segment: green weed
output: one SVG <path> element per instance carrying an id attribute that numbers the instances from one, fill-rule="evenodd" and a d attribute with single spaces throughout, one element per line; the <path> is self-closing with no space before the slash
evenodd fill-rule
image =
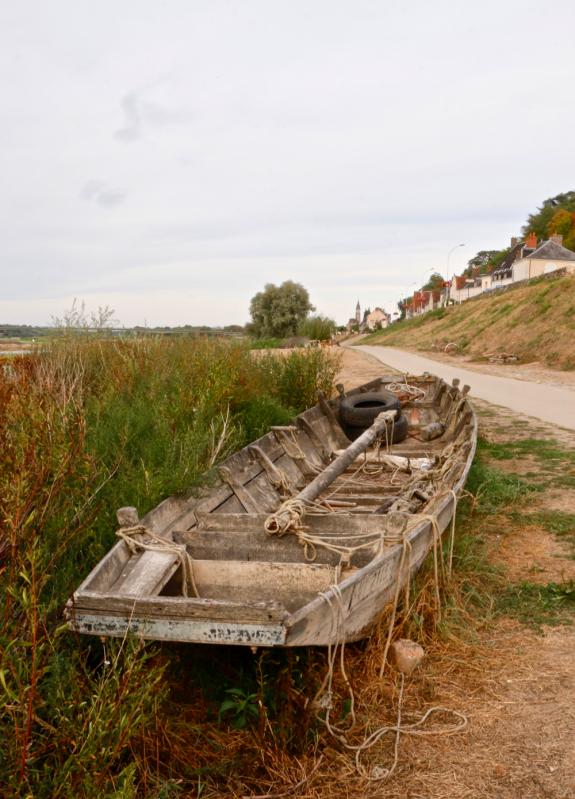
<path id="1" fill-rule="evenodd" d="M 507 586 L 496 598 L 496 608 L 499 613 L 517 618 L 521 622 L 541 631 L 542 625 L 549 625 L 572 624 L 575 610 L 575 582 L 571 581 L 567 583 L 549 583 L 545 585 L 541 585 L 525 581 Z"/>
<path id="2" fill-rule="evenodd" d="M 512 513 L 511 518 L 518 523 L 525 525 L 536 525 L 575 546 L 575 514 L 560 511 L 542 510 L 530 513 L 524 513 L 516 512 Z"/>
<path id="3" fill-rule="evenodd" d="M 221 721 L 223 716 L 231 716 L 233 725 L 237 729 L 241 729 L 247 726 L 250 721 L 259 718 L 259 713 L 256 693 L 248 693 L 240 688 L 236 687 L 225 690 L 228 698 L 221 703 L 219 711 L 219 717 Z"/>
<path id="4" fill-rule="evenodd" d="M 253 349 L 277 349 L 283 347 L 283 340 L 278 338 L 266 338 L 264 339 L 254 339 L 250 340 L 250 347 Z"/>
<path id="5" fill-rule="evenodd" d="M 554 439 L 539 439 L 531 438 L 502 442 L 490 442 L 482 438 L 478 444 L 478 450 L 496 460 L 505 460 L 532 456 L 541 461 L 557 462 L 562 461 L 575 463 L 575 452 L 563 447 Z"/>
<path id="6" fill-rule="evenodd" d="M 504 508 L 512 506 L 520 500 L 538 489 L 516 475 L 503 472 L 485 464 L 479 457 L 470 473 L 466 487 L 474 496 L 476 512 L 485 515 L 493 514 Z"/>

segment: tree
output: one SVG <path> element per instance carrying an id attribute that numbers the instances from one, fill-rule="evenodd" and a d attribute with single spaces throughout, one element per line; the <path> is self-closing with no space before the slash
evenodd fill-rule
<path id="1" fill-rule="evenodd" d="M 399 312 L 399 317 L 398 321 L 405 319 L 406 315 L 407 305 L 412 300 L 411 296 L 409 296 L 398 300 L 397 305 Z"/>
<path id="2" fill-rule="evenodd" d="M 435 272 L 430 277 L 426 284 L 420 289 L 423 291 L 437 290 L 442 288 L 445 280 L 439 273 Z"/>
<path id="3" fill-rule="evenodd" d="M 300 325 L 298 329 L 298 335 L 314 340 L 318 340 L 323 341 L 331 339 L 336 330 L 336 325 L 335 321 L 325 316 L 318 315 L 306 318 Z"/>
<path id="4" fill-rule="evenodd" d="M 500 251 L 498 250 L 486 250 L 482 251 L 479 251 L 473 258 L 468 261 L 468 271 L 471 276 L 472 271 L 479 268 L 481 271 L 485 271 L 491 262 L 499 255 Z"/>
<path id="5" fill-rule="evenodd" d="M 552 198 L 546 199 L 536 213 L 529 215 L 526 223 L 522 231 L 525 236 L 532 232 L 536 234 L 539 239 L 546 239 L 552 231 L 549 230 L 550 225 L 557 212 L 561 209 L 570 212 L 575 212 L 575 191 L 571 191 L 559 194 Z"/>
<path id="6" fill-rule="evenodd" d="M 548 230 L 549 234 L 559 234 L 565 237 L 569 236 L 575 224 L 575 213 L 562 208 L 555 212 L 549 223 Z"/>
<path id="7" fill-rule="evenodd" d="M 253 321 L 249 326 L 250 332 L 257 337 L 282 337 L 296 335 L 299 326 L 307 316 L 309 312 L 315 309 L 310 300 L 308 292 L 301 284 L 290 281 L 286 281 L 279 286 L 272 284 L 267 284 L 263 291 L 257 293 L 252 299 L 250 305 L 250 313 Z"/>

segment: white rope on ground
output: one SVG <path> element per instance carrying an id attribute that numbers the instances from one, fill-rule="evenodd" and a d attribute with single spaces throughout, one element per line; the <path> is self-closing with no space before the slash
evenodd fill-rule
<path id="1" fill-rule="evenodd" d="M 402 724 L 402 710 L 405 680 L 404 672 L 400 672 L 400 685 L 398 701 L 397 719 L 395 725 L 384 725 L 365 737 L 361 743 L 356 745 L 348 742 L 347 735 L 356 724 L 355 703 L 354 691 L 345 669 L 345 608 L 341 591 L 338 586 L 331 586 L 329 590 L 319 594 L 327 603 L 332 615 L 332 624 L 337 632 L 336 643 L 328 645 L 328 667 L 326 675 L 314 702 L 319 709 L 325 709 L 325 718 L 318 717 L 325 725 L 330 735 L 349 751 L 355 753 L 355 763 L 357 772 L 368 781 L 382 781 L 387 779 L 394 773 L 399 761 L 399 747 L 401 735 L 452 735 L 461 731 L 469 724 L 465 714 L 442 706 L 435 706 L 427 710 L 419 720 L 410 724 Z M 331 722 L 330 715 L 333 704 L 333 681 L 338 645 L 340 649 L 340 670 L 350 696 L 350 722 L 346 729 Z M 361 762 L 361 755 L 370 749 L 383 737 L 389 733 L 395 733 L 393 758 L 390 767 L 373 766 L 369 772 Z M 434 713 L 450 714 L 458 720 L 455 724 L 434 730 L 420 729 Z"/>
<path id="2" fill-rule="evenodd" d="M 148 551 L 174 554 L 179 558 L 182 569 L 182 591 L 184 597 L 188 597 L 188 585 L 192 586 L 193 596 L 199 597 L 199 593 L 194 579 L 193 560 L 189 554 L 185 545 L 181 545 L 157 535 L 147 527 L 141 524 L 128 527 L 121 527 L 116 532 L 116 536 L 124 541 L 132 554 L 137 554 L 142 551 Z M 145 541 L 138 537 L 146 535 L 152 541 Z"/>

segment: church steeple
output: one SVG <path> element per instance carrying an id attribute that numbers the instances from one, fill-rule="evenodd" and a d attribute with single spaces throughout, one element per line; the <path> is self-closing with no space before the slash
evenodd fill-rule
<path id="1" fill-rule="evenodd" d="M 357 324 L 359 325 L 361 321 L 361 312 L 359 300 L 357 302 L 355 315 Z"/>

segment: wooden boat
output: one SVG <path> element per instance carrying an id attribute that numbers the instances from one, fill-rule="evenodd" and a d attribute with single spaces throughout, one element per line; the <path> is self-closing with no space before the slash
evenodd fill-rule
<path id="1" fill-rule="evenodd" d="M 323 645 L 366 637 L 400 585 L 415 572 L 449 526 L 475 452 L 477 430 L 476 419 L 465 387 L 426 374 L 397 383 L 397 376 L 383 377 L 331 400 L 321 397 L 317 405 L 295 418 L 293 426 L 277 428 L 225 460 L 216 482 L 197 495 L 169 497 L 140 520 L 132 507 L 119 510 L 120 540 L 93 570 L 67 603 L 68 626 L 81 633 L 120 637 L 127 634 L 149 639 L 257 646 Z M 389 436 L 389 410 L 352 443 L 346 435 L 340 415 L 346 401 L 360 406 L 364 393 L 388 391 L 400 396 L 408 434 L 402 442 L 389 447 L 381 440 Z M 442 434 L 432 440 L 421 440 L 435 431 Z"/>

